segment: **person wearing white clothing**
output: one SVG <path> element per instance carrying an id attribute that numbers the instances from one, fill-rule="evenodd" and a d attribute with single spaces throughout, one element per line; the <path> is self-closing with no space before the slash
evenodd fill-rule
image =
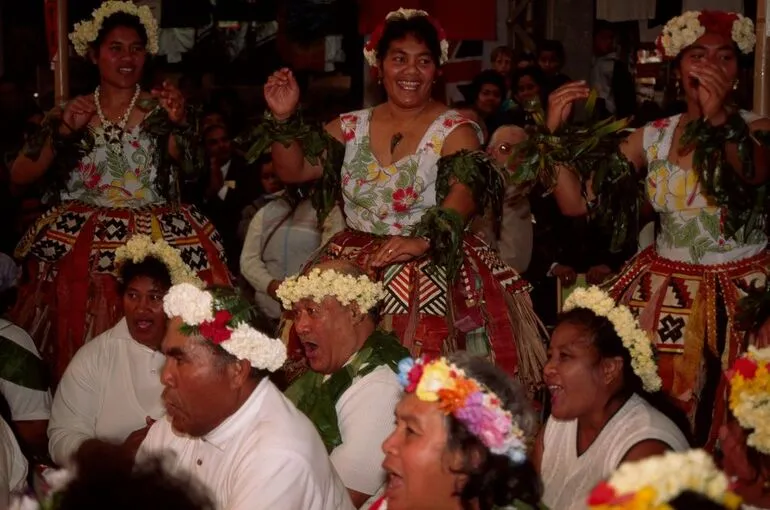
<path id="1" fill-rule="evenodd" d="M 18 493 L 22 492 L 26 489 L 27 485 L 26 481 L 28 469 L 28 464 L 26 459 L 23 455 L 20 448 L 10 427 L 4 420 L 0 419 L 0 508 L 7 508 L 12 493 Z"/>
<path id="2" fill-rule="evenodd" d="M 54 397 L 49 428 L 49 448 L 51 457 L 57 464 L 68 465 L 71 457 L 86 441 L 97 438 L 115 443 L 124 443 L 128 456 L 133 456 L 146 433 L 150 422 L 159 419 L 164 413 L 161 398 L 160 372 L 165 358 L 159 350 L 166 328 L 166 319 L 162 306 L 162 298 L 171 285 L 172 277 L 166 264 L 155 257 L 148 256 L 138 263 L 126 262 L 121 269 L 124 316 L 114 327 L 85 344 L 76 354 L 65 372 Z"/>
<path id="3" fill-rule="evenodd" d="M 396 374 L 398 363 L 410 354 L 395 335 L 377 330 L 373 311 L 379 299 L 364 300 L 368 290 L 378 288 L 359 267 L 345 261 L 329 261 L 310 268 L 300 280 L 294 276 L 278 289 L 277 294 L 294 315 L 294 327 L 305 352 L 310 370 L 300 376 L 285 393 L 313 422 L 324 441 L 334 466 L 348 490 L 354 505 L 358 508 L 381 487 L 385 480 L 385 472 L 381 465 L 385 454 L 379 446 L 392 431 L 394 410 L 403 393 Z M 344 289 L 346 296 L 338 295 Z"/>
<path id="4" fill-rule="evenodd" d="M 163 306 L 170 320 L 162 349 L 167 358 L 161 377 L 164 386 L 163 399 L 167 412 L 166 418 L 154 424 L 140 448 L 137 460 L 168 452 L 169 467 L 180 473 L 187 472 L 210 490 L 219 510 L 351 510 L 352 506 L 346 490 L 333 468 L 322 442 L 310 421 L 287 400 L 268 378 L 268 373 L 279 369 L 286 360 L 286 349 L 281 340 L 268 338 L 249 325 L 243 312 L 250 307 L 243 297 L 220 288 L 215 292 L 202 291 L 188 285 L 171 287 Z"/>
<path id="5" fill-rule="evenodd" d="M 0 370 L 0 392 L 7 402 L 13 422 L 20 439 L 29 450 L 29 454 L 44 455 L 47 451 L 47 429 L 51 408 L 51 397 L 46 370 L 32 338 L 22 329 L 7 320 L 0 319 L 0 350 L 9 355 L 3 357 L 13 363 L 4 364 Z"/>

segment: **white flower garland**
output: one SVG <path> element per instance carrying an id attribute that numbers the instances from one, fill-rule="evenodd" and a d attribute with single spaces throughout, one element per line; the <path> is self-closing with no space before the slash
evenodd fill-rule
<path id="1" fill-rule="evenodd" d="M 659 45 L 663 48 L 665 56 L 669 58 L 674 58 L 684 49 L 695 43 L 706 31 L 700 20 L 701 12 L 697 11 L 687 11 L 681 15 L 673 18 L 666 23 L 658 40 Z M 736 13 L 737 19 L 732 23 L 731 35 L 732 39 L 737 45 L 742 53 L 748 54 L 753 51 L 756 41 L 755 29 L 752 20 Z"/>
<path id="2" fill-rule="evenodd" d="M 117 248 L 115 252 L 115 263 L 117 267 L 123 262 L 129 260 L 135 263 L 139 263 L 149 256 L 156 258 L 162 262 L 168 269 L 173 285 L 188 283 L 202 289 L 204 284 L 182 259 L 179 252 L 162 239 L 155 241 L 149 236 L 141 234 L 131 237 L 124 245 Z"/>
<path id="3" fill-rule="evenodd" d="M 417 16 L 430 17 L 428 12 L 423 10 L 401 8 L 386 15 L 385 22 L 395 19 L 403 19 L 407 20 Z M 368 64 L 372 67 L 377 67 L 377 50 L 376 46 L 379 41 L 379 36 L 376 41 L 372 41 L 364 47 L 363 53 Z M 448 62 L 449 58 L 448 54 L 449 50 L 449 44 L 442 30 L 437 29 L 440 42 L 440 47 L 441 53 L 439 61 L 439 65 L 443 65 Z M 385 28 L 381 27 L 375 33 L 381 36 L 381 31 Z"/>
<path id="4" fill-rule="evenodd" d="M 600 316 L 607 318 L 612 324 L 624 346 L 629 352 L 633 371 L 641 379 L 644 389 L 649 392 L 655 392 L 661 389 L 662 383 L 654 357 L 652 345 L 648 334 L 641 329 L 633 315 L 627 307 L 622 305 L 616 305 L 614 299 L 598 287 L 593 286 L 587 289 L 579 288 L 574 290 L 567 299 L 563 307 L 564 311 L 569 311 L 575 308 L 585 308 Z"/>
<path id="5" fill-rule="evenodd" d="M 230 333 L 230 337 L 218 344 L 226 351 L 239 359 L 248 360 L 252 367 L 273 372 L 281 368 L 287 359 L 287 351 L 283 342 L 279 339 L 270 338 L 243 322 L 233 325 L 224 326 Z M 164 311 L 169 318 L 180 317 L 186 326 L 199 326 L 205 323 L 214 321 L 216 311 L 225 309 L 220 307 L 211 293 L 189 284 L 185 283 L 172 287 L 164 298 Z"/>
<path id="6" fill-rule="evenodd" d="M 655 494 L 654 501 L 643 508 L 659 508 L 666 503 L 670 502 L 684 492 L 694 492 L 731 509 L 740 500 L 729 491 L 729 481 L 726 475 L 717 468 L 711 456 L 702 450 L 691 450 L 686 452 L 667 452 L 661 456 L 651 457 L 637 462 L 623 463 L 609 479 L 608 483 L 620 497 L 635 494 L 646 488 L 652 488 Z"/>
<path id="7" fill-rule="evenodd" d="M 82 57 L 88 53 L 89 46 L 97 39 L 100 30 L 105 19 L 116 13 L 121 12 L 137 16 L 144 27 L 147 35 L 147 51 L 152 54 L 157 54 L 159 49 L 158 25 L 148 5 L 138 6 L 129 1 L 107 0 L 93 11 L 92 18 L 75 24 L 74 30 L 69 37 L 74 46 L 76 53 Z"/>
<path id="8" fill-rule="evenodd" d="M 374 282 L 364 275 L 357 277 L 340 273 L 330 269 L 322 271 L 318 268 L 314 268 L 307 275 L 297 275 L 286 279 L 277 289 L 276 294 L 286 310 L 292 309 L 293 304 L 303 299 L 310 298 L 319 303 L 327 296 L 331 296 L 338 300 L 344 307 L 355 301 L 361 312 L 365 313 L 372 309 L 386 294 L 382 283 Z"/>

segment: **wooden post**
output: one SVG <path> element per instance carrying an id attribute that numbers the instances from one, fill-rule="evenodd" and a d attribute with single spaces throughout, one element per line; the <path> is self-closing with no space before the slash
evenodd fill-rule
<path id="1" fill-rule="evenodd" d="M 758 0 L 757 5 L 756 28 L 756 40 L 754 78 L 753 111 L 764 116 L 770 114 L 770 68 L 768 70 L 770 46 L 767 34 L 767 12 L 770 11 L 770 0 Z"/>
<path id="2" fill-rule="evenodd" d="M 69 58 L 68 60 L 69 47 L 68 34 L 69 30 L 68 23 L 67 0 L 57 0 L 57 51 L 54 63 L 55 95 L 55 105 L 63 105 L 69 98 Z"/>

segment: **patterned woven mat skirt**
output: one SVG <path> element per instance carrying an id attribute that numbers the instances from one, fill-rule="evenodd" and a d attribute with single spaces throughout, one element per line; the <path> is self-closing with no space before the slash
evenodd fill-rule
<path id="1" fill-rule="evenodd" d="M 673 261 L 659 256 L 651 246 L 629 262 L 616 279 L 608 283 L 609 291 L 616 300 L 628 306 L 637 317 L 643 329 L 649 332 L 657 349 L 659 372 L 663 381 L 663 389 L 688 416 L 696 444 L 714 449 L 719 429 L 727 415 L 727 385 L 723 373 L 747 347 L 752 338 L 746 333 L 737 329 L 734 320 L 738 301 L 754 283 L 764 286 L 770 267 L 770 253 L 766 252 L 744 260 L 716 265 L 698 265 Z"/>
<path id="2" fill-rule="evenodd" d="M 532 393 L 542 384 L 542 368 L 546 360 L 545 343 L 548 334 L 534 312 L 528 294 L 530 286 L 487 245 L 470 233 L 464 238 L 464 258 L 462 267 L 454 283 L 448 284 L 443 268 L 433 266 L 427 256 L 407 263 L 392 265 L 382 270 L 369 270 L 370 277 L 384 283 L 387 294 L 381 305 L 380 326 L 387 331 L 394 331 L 413 356 L 425 355 L 438 356 L 460 350 L 487 357 L 512 376 L 517 377 Z M 336 234 L 306 267 L 329 260 L 340 259 L 348 260 L 363 268 L 368 268 L 370 259 L 387 238 L 350 230 Z M 290 356 L 295 363 L 301 363 L 303 356 L 301 347 L 287 321 L 283 333 L 288 336 Z"/>
<path id="3" fill-rule="evenodd" d="M 25 259 L 25 276 L 19 288 L 18 300 L 11 313 L 12 320 L 31 334 L 51 370 L 54 382 L 58 381 L 75 352 L 88 340 L 114 326 L 123 315 L 115 273 L 115 250 L 135 234 L 146 234 L 155 239 L 162 238 L 181 252 L 182 259 L 208 284 L 230 284 L 231 278 L 226 263 L 220 235 L 196 207 L 184 205 L 158 205 L 138 209 L 98 207 L 76 201 L 68 201 L 48 210 L 25 235 L 16 250 L 16 258 Z"/>

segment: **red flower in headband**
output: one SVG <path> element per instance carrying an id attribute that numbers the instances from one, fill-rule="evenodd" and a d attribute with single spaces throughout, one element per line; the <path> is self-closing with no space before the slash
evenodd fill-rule
<path id="1" fill-rule="evenodd" d="M 232 332 L 227 326 L 232 318 L 232 314 L 226 310 L 220 310 L 215 313 L 214 320 L 201 323 L 198 328 L 201 335 L 216 344 L 219 344 L 230 339 Z"/>
<path id="2" fill-rule="evenodd" d="M 399 19 L 409 19 L 416 16 L 425 16 L 435 29 L 437 33 L 440 43 L 441 53 L 439 60 L 439 65 L 445 64 L 448 60 L 448 56 L 449 46 L 445 31 L 439 22 L 425 11 L 421 10 L 409 9 L 400 8 L 399 10 L 390 12 L 382 23 L 375 29 L 367 43 L 365 44 L 363 52 L 366 60 L 371 67 L 377 67 L 377 47 L 382 37 L 387 23 L 392 20 Z"/>

